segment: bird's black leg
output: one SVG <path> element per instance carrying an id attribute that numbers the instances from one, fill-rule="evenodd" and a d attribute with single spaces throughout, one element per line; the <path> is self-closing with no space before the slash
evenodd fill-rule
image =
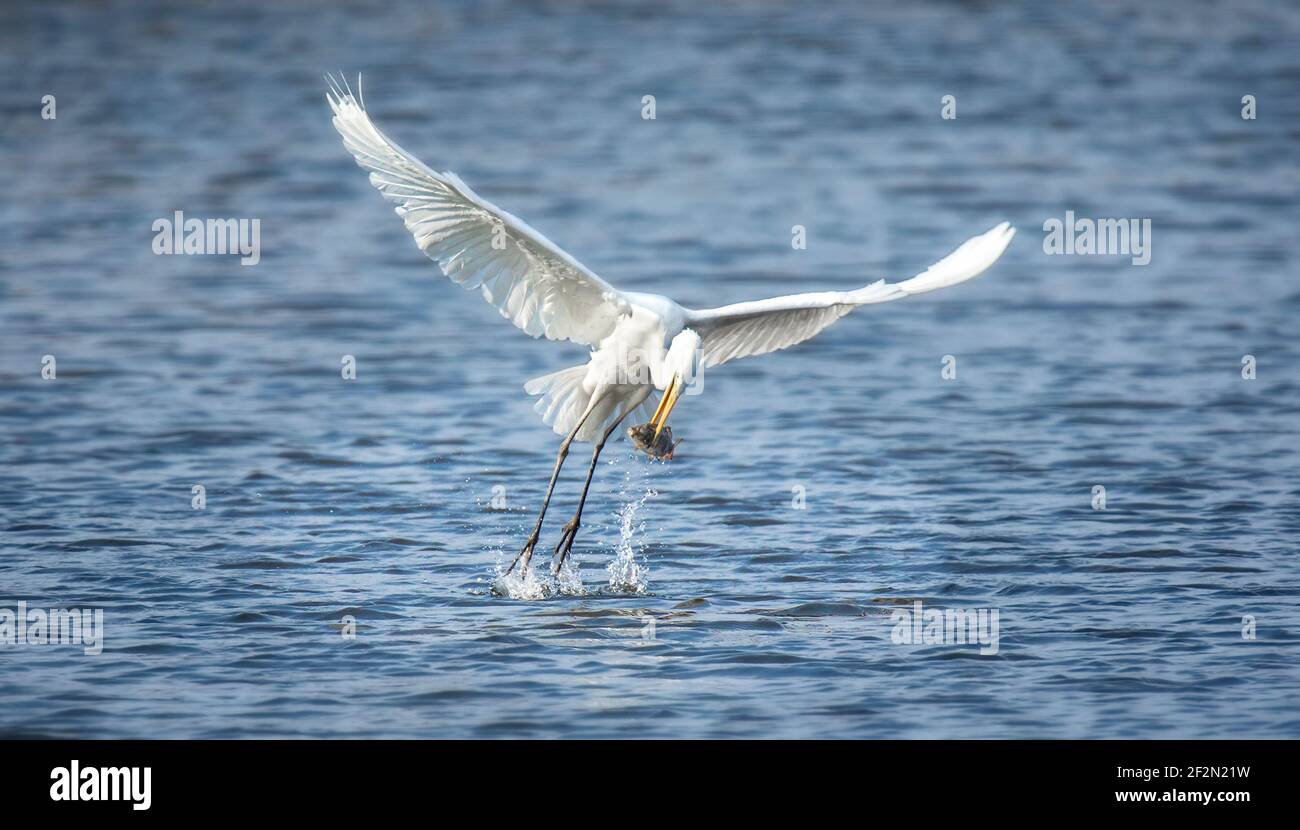
<path id="1" fill-rule="evenodd" d="M 521 572 L 526 571 L 535 546 L 539 539 L 543 521 L 561 469 L 572 442 L 599 401 L 600 397 L 594 394 L 586 409 L 574 427 L 561 443 L 550 480 L 547 492 L 533 531 L 520 552 L 505 573 L 509 575 L 522 560 Z"/>
<path id="2" fill-rule="evenodd" d="M 644 395 L 624 411 L 609 427 L 595 446 L 584 486 L 576 512 L 570 521 L 564 526 L 562 536 L 553 553 L 552 573 L 557 575 L 570 551 L 580 525 L 581 516 L 601 451 L 609 438 L 626 417 L 642 403 Z"/>

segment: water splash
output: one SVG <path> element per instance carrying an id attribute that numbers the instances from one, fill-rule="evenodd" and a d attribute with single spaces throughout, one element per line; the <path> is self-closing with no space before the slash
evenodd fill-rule
<path id="1" fill-rule="evenodd" d="M 555 585 L 558 593 L 569 596 L 582 596 L 587 593 L 582 581 L 576 561 L 576 556 L 571 552 L 564 562 L 555 578 Z"/>
<path id="2" fill-rule="evenodd" d="M 627 466 L 619 494 L 622 505 L 619 510 L 619 522 L 620 536 L 615 558 L 606 567 L 609 577 L 608 588 L 610 592 L 644 594 L 648 587 L 649 571 L 644 554 L 645 542 L 641 539 L 646 523 L 638 518 L 641 508 L 651 498 L 659 494 L 648 482 L 649 463 L 634 463 Z"/>
<path id="3" fill-rule="evenodd" d="M 609 462 L 612 471 L 622 467 L 623 473 L 617 494 L 620 506 L 617 513 L 619 536 L 614 559 L 605 567 L 609 575 L 607 592 L 619 594 L 645 594 L 648 588 L 649 572 L 644 553 L 646 545 L 643 540 L 645 521 L 639 519 L 641 509 L 649 499 L 659 494 L 649 483 L 651 464 L 639 458 L 635 452 L 630 452 L 626 458 L 617 457 Z M 583 583 L 575 551 L 566 560 L 558 574 L 550 574 L 550 563 L 534 559 L 526 569 L 517 568 L 508 575 L 504 570 L 514 559 L 515 551 L 503 546 L 497 549 L 498 555 L 491 587 L 491 594 L 520 601 L 535 601 L 557 596 L 587 596 L 590 592 Z"/>
<path id="4" fill-rule="evenodd" d="M 541 600 L 553 595 L 557 592 L 556 582 L 544 571 L 540 575 L 534 564 L 530 563 L 527 568 L 517 568 L 508 574 L 504 572 L 504 566 L 501 559 L 496 565 L 496 577 L 491 588 L 494 594 L 517 600 Z"/>
<path id="5" fill-rule="evenodd" d="M 535 556 L 526 569 L 517 567 L 509 575 L 504 571 L 517 554 L 513 551 L 502 550 L 495 565 L 491 591 L 495 595 L 517 600 L 531 601 L 545 599 L 556 595 L 573 596 L 583 596 L 587 593 L 581 578 L 575 557 L 571 554 L 565 561 L 558 574 L 552 574 L 549 560 Z"/>

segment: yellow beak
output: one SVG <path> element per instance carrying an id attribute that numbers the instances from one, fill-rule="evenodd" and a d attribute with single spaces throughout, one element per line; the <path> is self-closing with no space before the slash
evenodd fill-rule
<path id="1" fill-rule="evenodd" d="M 680 374 L 675 374 L 664 392 L 658 407 L 651 421 L 655 428 L 654 439 L 657 440 L 671 412 L 680 396 L 682 389 Z"/>

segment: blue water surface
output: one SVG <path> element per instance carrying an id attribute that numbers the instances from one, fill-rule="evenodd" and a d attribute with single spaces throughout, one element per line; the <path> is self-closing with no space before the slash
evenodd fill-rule
<path id="1" fill-rule="evenodd" d="M 0 222 L 0 605 L 104 609 L 103 654 L 67 645 L 0 645 L 0 735 L 67 737 L 1300 737 L 1297 427 L 1300 410 L 1296 225 L 1300 11 L 1284 3 L 667 3 L 639 6 L 604 3 L 5 4 L 0 14 L 3 187 Z M 906 302 L 864 308 L 800 348 L 716 368 L 672 416 L 683 447 L 672 464 L 650 464 L 621 442 L 605 451 L 575 551 L 581 587 L 532 601 L 493 592 L 496 572 L 527 536 L 558 442 L 532 411 L 523 381 L 586 360 L 582 346 L 527 339 L 478 298 L 444 281 L 343 149 L 330 124 L 323 73 L 362 73 L 372 116 L 400 144 L 537 227 L 615 285 L 702 306 L 913 275 L 972 235 L 1008 219 L 1021 231 L 999 265 L 974 282 Z M 153 222 L 174 213 L 260 219 L 262 260 L 153 254 Z M 1042 225 L 1066 214 L 1151 219 L 1152 258 L 1045 255 Z M 969 644 L 896 645 L 892 611 L 992 608 L 1000 616 L 997 654 Z M 574 508 L 587 451 L 578 447 L 562 477 L 539 561 Z M 56 96 L 57 118 L 41 119 L 42 95 Z M 356 357 L 357 379 L 341 378 L 342 356 Z M 954 95 L 957 119 L 941 119 L 942 96 Z M 806 227 L 807 250 L 791 247 L 793 225 Z M 1243 95 L 1256 96 L 1257 118 L 1242 119 Z M 43 356 L 57 358 L 56 379 L 41 378 Z"/>

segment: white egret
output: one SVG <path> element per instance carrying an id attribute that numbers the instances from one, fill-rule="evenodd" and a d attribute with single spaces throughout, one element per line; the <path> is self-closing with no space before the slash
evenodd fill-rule
<path id="1" fill-rule="evenodd" d="M 572 547 L 600 451 L 620 423 L 638 409 L 650 417 L 657 433 L 665 425 L 684 389 L 691 385 L 698 369 L 786 348 L 811 338 L 859 306 L 890 301 L 961 283 L 983 272 L 1001 256 L 1015 233 L 1007 222 L 970 239 L 921 274 L 895 284 L 879 280 L 856 290 L 804 293 L 701 310 L 686 308 L 665 296 L 617 290 L 521 220 L 477 195 L 456 174 L 433 171 L 376 129 L 358 96 L 331 79 L 330 101 L 334 126 L 359 165 L 370 173 L 370 182 L 390 201 L 423 252 L 438 264 L 443 274 L 466 289 L 475 289 L 525 334 L 587 345 L 592 349 L 589 362 L 527 381 L 525 391 L 539 397 L 535 409 L 562 439 L 536 525 L 509 570 L 520 564 L 527 570 L 561 468 L 573 441 L 595 444 L 577 511 L 565 526 L 552 558 L 557 573 Z M 650 414 L 647 400 L 654 390 L 664 391 L 657 409 Z"/>

